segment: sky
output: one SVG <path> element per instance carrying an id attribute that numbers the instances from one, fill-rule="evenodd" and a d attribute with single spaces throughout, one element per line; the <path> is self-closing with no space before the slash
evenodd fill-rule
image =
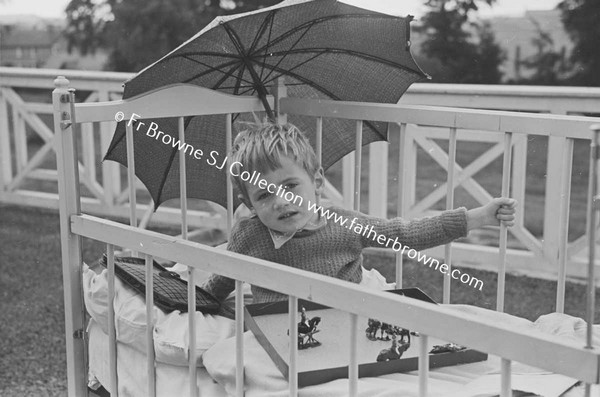
<path id="1" fill-rule="evenodd" d="M 4 0 L 0 2 L 0 15 L 23 14 L 31 14 L 43 17 L 61 18 L 64 17 L 64 9 L 70 0 Z M 521 15 L 528 10 L 544 10 L 553 9 L 561 0 L 497 0 L 496 4 L 492 7 L 485 5 L 481 7 L 479 15 L 483 17 L 487 17 L 501 15 Z M 387 12 L 396 15 L 404 16 L 408 14 L 418 17 L 423 14 L 425 9 L 422 5 L 425 0 L 344 0 L 344 2 L 360 6 L 367 6 L 378 11 Z"/>

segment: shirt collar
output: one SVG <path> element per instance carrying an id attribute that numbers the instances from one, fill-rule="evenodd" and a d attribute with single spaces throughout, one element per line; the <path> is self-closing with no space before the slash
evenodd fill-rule
<path id="1" fill-rule="evenodd" d="M 317 221 L 310 221 L 302 228 L 296 231 L 289 232 L 285 233 L 280 232 L 270 229 L 268 229 L 271 237 L 273 241 L 275 249 L 279 249 L 285 243 L 294 237 L 295 234 L 301 231 L 306 231 L 317 230 L 323 227 L 327 224 L 327 220 L 319 214 Z"/>

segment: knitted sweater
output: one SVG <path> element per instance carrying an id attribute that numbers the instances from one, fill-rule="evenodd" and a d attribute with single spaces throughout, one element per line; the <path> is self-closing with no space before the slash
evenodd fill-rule
<path id="1" fill-rule="evenodd" d="M 466 209 L 462 208 L 446 211 L 437 216 L 408 221 L 401 218 L 383 219 L 374 217 L 358 212 L 332 206 L 328 212 L 334 212 L 339 216 L 329 218 L 326 225 L 316 230 L 303 230 L 298 232 L 280 248 L 276 250 L 268 230 L 257 217 L 242 219 L 234 226 L 227 249 L 231 251 L 356 283 L 362 280 L 362 250 L 367 247 L 387 247 L 399 250 L 399 242 L 407 253 L 409 249 L 421 250 L 446 243 L 467 235 Z M 214 274 L 202 286 L 220 300 L 224 300 L 235 288 L 234 280 Z M 260 303 L 287 299 L 286 295 L 252 285 L 254 303 Z"/>

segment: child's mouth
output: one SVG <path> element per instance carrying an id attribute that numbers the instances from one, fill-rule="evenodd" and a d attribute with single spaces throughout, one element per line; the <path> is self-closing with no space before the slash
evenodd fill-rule
<path id="1" fill-rule="evenodd" d="M 294 216 L 295 215 L 299 213 L 296 211 L 290 211 L 292 212 L 287 212 L 283 214 L 278 217 L 278 220 L 284 220 Z"/>

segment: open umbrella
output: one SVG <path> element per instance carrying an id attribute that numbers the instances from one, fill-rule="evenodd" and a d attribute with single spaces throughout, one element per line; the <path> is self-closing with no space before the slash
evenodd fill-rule
<path id="1" fill-rule="evenodd" d="M 275 6 L 252 12 L 217 18 L 196 35 L 125 83 L 124 98 L 129 98 L 160 87 L 175 83 L 189 83 L 237 95 L 257 95 L 262 99 L 268 116 L 273 114 L 265 99 L 270 87 L 279 78 L 284 79 L 290 97 L 320 98 L 350 101 L 395 103 L 412 83 L 426 77 L 410 55 L 409 27 L 410 17 L 402 18 L 356 7 L 334 0 L 287 0 Z M 148 189 L 157 207 L 166 200 L 179 197 L 179 158 L 177 149 L 142 134 L 134 134 L 136 174 Z M 224 116 L 203 116 L 185 118 L 186 143 L 214 155 L 214 164 L 224 160 L 226 154 Z M 206 199 L 225 206 L 227 173 L 206 161 L 187 161 L 188 197 Z M 353 124 L 346 121 L 323 120 L 323 165 L 326 169 L 354 148 Z M 105 158 L 127 164 L 124 121 L 118 126 Z M 366 123 L 363 135 L 363 144 L 387 138 L 385 123 Z M 164 133 L 177 137 L 177 121 L 173 119 L 147 119 L 145 125 L 155 122 Z M 314 145 L 314 121 L 293 116 L 290 121 L 306 132 Z"/>

